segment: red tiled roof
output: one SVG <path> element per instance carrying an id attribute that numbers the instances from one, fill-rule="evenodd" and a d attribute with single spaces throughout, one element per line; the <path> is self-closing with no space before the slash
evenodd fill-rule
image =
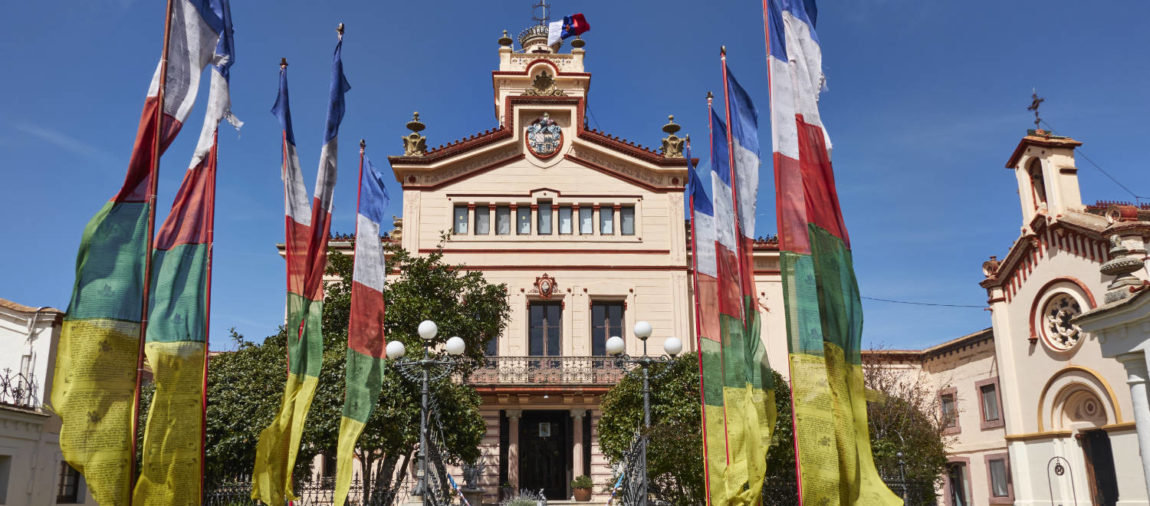
<path id="1" fill-rule="evenodd" d="M 424 156 L 388 156 L 389 161 L 393 163 L 420 164 L 427 164 L 473 148 L 511 137 L 510 129 L 500 126 L 452 142 L 429 149 Z"/>
<path id="2" fill-rule="evenodd" d="M 686 166 L 688 161 L 684 158 L 667 158 L 655 150 L 635 143 L 626 139 L 597 130 L 585 127 L 579 131 L 579 137 L 594 143 L 626 153 L 653 164 L 665 166 Z"/>

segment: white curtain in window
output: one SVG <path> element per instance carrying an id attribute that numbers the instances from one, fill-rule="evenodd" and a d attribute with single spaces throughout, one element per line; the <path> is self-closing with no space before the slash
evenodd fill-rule
<path id="1" fill-rule="evenodd" d="M 551 204 L 539 204 L 538 208 L 537 225 L 537 233 L 543 235 L 543 234 L 550 235 L 552 232 L 552 208 Z"/>
<path id="2" fill-rule="evenodd" d="M 559 234 L 572 234 L 572 208 L 568 206 L 559 207 Z"/>
<path id="3" fill-rule="evenodd" d="M 498 207 L 496 210 L 496 234 L 501 235 L 506 235 L 510 234 L 511 228 L 510 207 Z"/>
<path id="4" fill-rule="evenodd" d="M 468 210 L 467 206 L 455 206 L 454 211 L 454 234 L 467 234 L 468 226 Z"/>
<path id="5" fill-rule="evenodd" d="M 475 228 L 474 233 L 481 235 L 490 234 L 490 209 L 487 207 L 477 207 L 475 211 Z"/>
<path id="6" fill-rule="evenodd" d="M 600 207 L 600 234 L 613 234 L 614 210 L 608 207 Z"/>
<path id="7" fill-rule="evenodd" d="M 531 234 L 531 207 L 523 206 L 517 209 L 517 234 L 522 235 L 527 235 Z"/>
<path id="8" fill-rule="evenodd" d="M 621 235 L 635 235 L 635 209 L 631 206 L 621 207 L 620 214 L 620 231 Z"/>
<path id="9" fill-rule="evenodd" d="M 593 209 L 589 207 L 584 207 L 579 209 L 580 234 L 593 234 Z"/>
<path id="10" fill-rule="evenodd" d="M 1006 467 L 1006 461 L 1003 459 L 989 460 L 989 466 L 990 470 L 992 494 L 996 497 L 1007 497 L 1009 494 Z"/>

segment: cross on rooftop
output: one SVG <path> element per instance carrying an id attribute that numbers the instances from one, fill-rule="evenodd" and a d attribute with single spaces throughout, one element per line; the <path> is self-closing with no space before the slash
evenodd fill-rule
<path id="1" fill-rule="evenodd" d="M 1040 122 L 1041 122 L 1039 114 L 1039 108 L 1041 104 L 1046 99 L 1038 97 L 1035 89 L 1032 93 L 1032 103 L 1026 109 L 1034 112 L 1035 118 L 1035 129 L 1039 129 Z"/>

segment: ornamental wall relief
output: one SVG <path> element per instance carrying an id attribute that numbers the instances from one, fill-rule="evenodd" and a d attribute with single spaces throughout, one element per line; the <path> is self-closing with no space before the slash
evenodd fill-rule
<path id="1" fill-rule="evenodd" d="M 563 142 L 563 135 L 561 127 L 545 112 L 542 116 L 528 125 L 525 131 L 525 141 L 529 151 L 539 159 L 548 159 L 558 154 Z"/>

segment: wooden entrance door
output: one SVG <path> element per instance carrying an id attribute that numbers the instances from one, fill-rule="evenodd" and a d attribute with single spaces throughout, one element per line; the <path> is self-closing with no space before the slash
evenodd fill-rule
<path id="1" fill-rule="evenodd" d="M 520 488 L 533 491 L 542 490 L 547 499 L 560 500 L 568 498 L 568 468 L 571 462 L 570 448 L 567 443 L 570 430 L 569 415 L 567 411 L 524 411 L 521 419 L 519 440 L 520 452 Z"/>
<path id="2" fill-rule="evenodd" d="M 1117 481 L 1111 445 L 1108 435 L 1104 430 L 1091 430 L 1082 433 L 1082 445 L 1085 456 L 1087 475 L 1087 480 L 1090 485 L 1092 501 L 1095 506 L 1113 506 L 1117 504 L 1118 498 L 1118 492 Z"/>

